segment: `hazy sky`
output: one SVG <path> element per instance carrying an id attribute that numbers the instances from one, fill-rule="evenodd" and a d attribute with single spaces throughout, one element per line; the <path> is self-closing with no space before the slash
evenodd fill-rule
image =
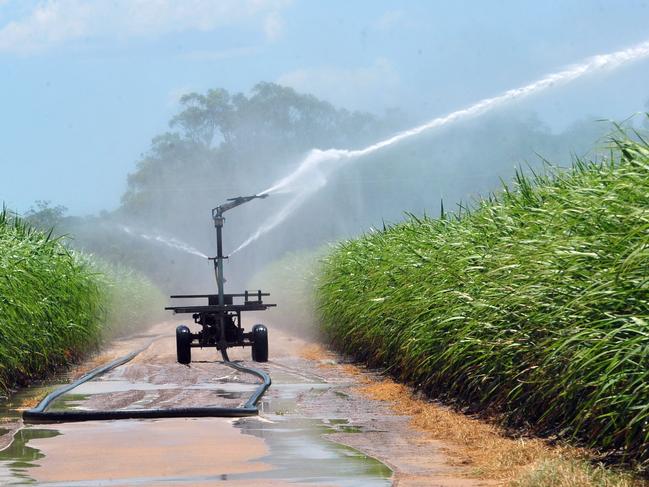
<path id="1" fill-rule="evenodd" d="M 649 3 L 644 1 L 448 1 L 182 0 L 69 0 L 53 1 L 0 0 L 0 200 L 22 212 L 39 198 L 69 207 L 72 213 L 83 214 L 116 207 L 127 176 L 153 136 L 164 131 L 182 93 L 217 87 L 246 92 L 259 81 L 273 81 L 315 94 L 340 106 L 377 112 L 395 106 L 422 121 L 465 106 L 487 96 L 492 96 L 595 54 L 609 52 L 649 39 Z M 589 114 L 622 119 L 644 108 L 649 96 L 649 62 L 645 60 L 610 74 L 594 77 L 525 102 L 558 129 Z"/>

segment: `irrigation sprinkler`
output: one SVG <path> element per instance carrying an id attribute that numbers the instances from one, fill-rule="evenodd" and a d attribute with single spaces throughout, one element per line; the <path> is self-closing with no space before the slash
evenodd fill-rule
<path id="1" fill-rule="evenodd" d="M 140 349 L 91 371 L 73 383 L 62 386 L 44 398 L 35 408 L 23 411 L 23 417 L 26 422 L 59 422 L 157 418 L 200 417 L 244 417 L 258 414 L 257 403 L 271 384 L 270 376 L 266 372 L 250 368 L 228 360 L 227 348 L 233 346 L 252 346 L 252 359 L 261 363 L 268 361 L 268 329 L 262 324 L 254 325 L 251 332 L 245 333 L 241 324 L 241 311 L 260 311 L 276 305 L 264 303 L 262 298 L 270 295 L 261 291 L 230 294 L 224 294 L 223 260 L 227 258 L 222 251 L 222 230 L 225 220 L 222 213 L 256 198 L 265 198 L 266 194 L 228 199 L 225 203 L 213 209 L 212 213 L 217 235 L 217 256 L 209 259 L 214 261 L 218 293 L 201 295 L 175 295 L 170 298 L 186 299 L 207 298 L 207 305 L 174 306 L 164 308 L 175 313 L 191 313 L 196 323 L 202 325 L 202 330 L 194 334 L 186 325 L 179 325 L 176 330 L 177 361 L 184 364 L 191 363 L 191 347 L 214 347 L 221 352 L 225 364 L 238 371 L 256 376 L 261 382 L 243 406 L 231 408 L 218 406 L 138 409 L 48 411 L 49 407 L 57 398 L 81 385 L 130 361 L 149 346 L 153 340 Z M 243 303 L 234 304 L 234 299 L 243 298 Z"/>
<path id="2" fill-rule="evenodd" d="M 185 325 L 178 326 L 176 330 L 177 359 L 179 363 L 187 364 L 191 362 L 191 348 L 200 347 L 200 348 L 213 347 L 220 351 L 227 362 L 227 348 L 234 346 L 252 346 L 252 359 L 262 363 L 268 361 L 268 330 L 263 324 L 255 324 L 250 332 L 245 332 L 242 326 L 241 315 L 242 311 L 261 311 L 277 305 L 263 302 L 263 298 L 270 295 L 259 290 L 232 294 L 225 294 L 224 261 L 228 257 L 223 254 L 222 236 L 225 220 L 223 213 L 256 198 L 266 198 L 267 194 L 258 195 L 230 198 L 226 202 L 212 209 L 212 218 L 216 229 L 217 255 L 209 258 L 214 264 L 217 287 L 217 294 L 184 295 L 171 295 L 172 299 L 207 299 L 207 305 L 181 305 L 164 308 L 177 313 L 191 313 L 195 323 L 201 325 L 201 331 L 194 333 Z"/>

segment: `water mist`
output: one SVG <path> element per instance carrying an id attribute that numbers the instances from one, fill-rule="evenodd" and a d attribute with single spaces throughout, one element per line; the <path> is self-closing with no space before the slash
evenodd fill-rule
<path id="1" fill-rule="evenodd" d="M 482 114 L 513 100 L 522 98 L 577 79 L 594 72 L 615 69 L 629 63 L 649 56 L 649 40 L 627 49 L 595 56 L 582 63 L 558 72 L 550 74 L 530 84 L 507 91 L 500 95 L 482 100 L 468 107 L 430 121 L 359 150 L 330 149 L 326 150 L 313 149 L 292 173 L 279 180 L 259 194 L 291 193 L 291 197 L 279 211 L 262 223 L 260 227 L 236 249 L 231 254 L 237 253 L 282 223 L 314 193 L 326 185 L 329 176 L 343 165 L 428 131 L 448 125 L 458 121 Z"/>

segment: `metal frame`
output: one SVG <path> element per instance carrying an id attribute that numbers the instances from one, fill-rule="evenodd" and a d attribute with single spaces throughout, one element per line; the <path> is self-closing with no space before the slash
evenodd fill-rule
<path id="1" fill-rule="evenodd" d="M 207 305 L 182 305 L 166 307 L 165 310 L 171 310 L 176 314 L 191 313 L 195 322 L 202 326 L 202 330 L 198 333 L 192 333 L 191 347 L 215 347 L 219 350 L 223 351 L 232 346 L 253 346 L 252 332 L 244 333 L 241 322 L 241 311 L 261 311 L 277 305 L 264 303 L 262 298 L 271 295 L 260 290 L 231 294 L 225 294 L 224 287 L 223 263 L 228 257 L 223 255 L 222 238 L 222 231 L 225 220 L 222 213 L 256 198 L 264 198 L 268 195 L 254 195 L 229 199 L 226 203 L 218 206 L 212 210 L 212 216 L 216 230 L 217 250 L 217 255 L 208 259 L 213 261 L 218 294 L 172 295 L 170 299 L 186 299 L 207 298 Z M 243 303 L 236 303 L 235 299 L 243 298 Z"/>

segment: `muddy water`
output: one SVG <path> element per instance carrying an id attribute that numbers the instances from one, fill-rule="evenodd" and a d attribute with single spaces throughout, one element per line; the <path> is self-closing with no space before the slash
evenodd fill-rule
<path id="1" fill-rule="evenodd" d="M 286 358 L 279 357 L 263 366 L 273 377 L 273 386 L 260 405 L 262 413 L 259 417 L 234 419 L 218 418 L 134 420 L 24 426 L 16 432 L 9 447 L 0 452 L 0 485 L 7 485 L 92 486 L 169 485 L 267 485 L 372 486 L 391 485 L 391 470 L 382 463 L 354 449 L 327 439 L 336 434 L 353 434 L 360 429 L 332 409 L 322 408 L 318 415 L 304 405 L 336 385 Z M 119 409 L 211 405 L 233 406 L 242 405 L 256 386 L 255 380 L 218 363 L 213 351 L 196 351 L 191 368 L 177 364 L 174 357 L 173 326 L 155 331 L 169 337 L 158 341 L 134 361 L 65 395 L 51 409 Z M 249 351 L 231 353 L 234 359 L 246 360 Z M 6 423 L 17 424 L 14 417 Z"/>

